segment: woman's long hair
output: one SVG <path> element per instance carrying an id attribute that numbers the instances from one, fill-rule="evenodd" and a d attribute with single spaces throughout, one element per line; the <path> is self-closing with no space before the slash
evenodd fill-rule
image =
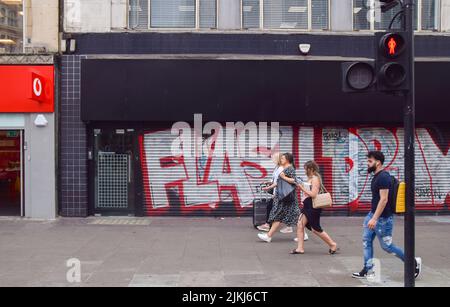
<path id="1" fill-rule="evenodd" d="M 281 154 L 278 152 L 276 152 L 272 154 L 272 161 L 276 164 L 276 168 L 278 168 L 281 164 Z"/>
<path id="2" fill-rule="evenodd" d="M 295 163 L 294 157 L 293 154 L 292 154 L 288 152 L 284 153 L 283 155 L 286 159 L 292 166 L 295 169 L 296 168 Z"/>
<path id="3" fill-rule="evenodd" d="M 311 160 L 309 161 L 307 161 L 304 165 L 304 167 L 308 175 L 310 174 L 318 176 L 321 182 L 322 182 L 322 178 L 320 173 L 320 169 L 318 165 L 315 161 Z"/>

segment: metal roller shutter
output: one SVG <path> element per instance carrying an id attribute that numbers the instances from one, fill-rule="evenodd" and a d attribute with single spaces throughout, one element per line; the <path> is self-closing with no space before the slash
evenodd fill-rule
<path id="1" fill-rule="evenodd" d="M 450 181 L 450 174 L 448 150 L 449 146 L 450 133 L 447 128 L 442 129 L 434 128 L 418 128 L 416 131 L 416 205 L 418 210 L 437 211 L 444 209 L 447 200 L 447 207 L 449 203 Z M 359 203 L 363 209 L 365 205 L 369 206 L 371 197 L 370 186 L 370 182 L 371 176 L 367 175 L 366 157 L 367 151 L 376 149 L 384 151 L 386 157 L 385 166 L 387 170 L 401 181 L 404 181 L 404 167 L 403 163 L 404 151 L 403 145 L 404 137 L 404 132 L 402 128 L 361 128 L 356 130 L 359 141 L 359 146 L 358 163 L 359 167 L 358 176 Z"/>
<path id="2" fill-rule="evenodd" d="M 321 142 L 317 141 L 316 144 L 322 144 L 322 173 L 324 179 L 324 183 L 330 193 L 332 193 L 334 207 L 332 209 L 338 210 L 341 209 L 346 209 L 346 206 L 349 202 L 349 162 L 348 157 L 350 156 L 349 149 L 349 133 L 347 128 L 339 128 L 327 127 L 323 129 L 321 134 L 316 135 L 321 138 Z M 321 159 L 315 159 L 320 161 Z M 338 208 L 344 206 L 344 208 Z"/>
<path id="3" fill-rule="evenodd" d="M 430 127 L 426 128 L 418 128 L 416 134 L 416 205 L 418 210 L 437 211 L 448 210 L 450 206 L 450 157 L 449 153 L 450 141 L 450 127 L 443 128 L 441 127 Z"/>
<path id="4" fill-rule="evenodd" d="M 385 155 L 385 167 L 391 174 L 396 176 L 399 180 L 403 180 L 403 131 L 395 129 L 391 129 L 379 127 L 371 127 L 367 128 L 355 128 L 352 132 L 354 140 L 357 144 L 357 155 L 354 156 L 358 159 L 354 163 L 357 167 L 357 176 L 354 177 L 355 183 L 358 188 L 358 192 L 355 201 L 355 209 L 357 204 L 360 210 L 369 209 L 371 201 L 371 192 L 370 185 L 372 177 L 367 171 L 367 152 L 374 150 L 381 150 Z"/>
<path id="5" fill-rule="evenodd" d="M 325 185 L 333 197 L 333 207 L 327 211 L 332 213 L 343 212 L 366 212 L 370 207 L 371 194 L 370 187 L 371 176 L 367 172 L 367 154 L 369 150 L 382 150 L 386 157 L 385 166 L 390 173 L 403 181 L 403 140 L 404 134 L 402 128 L 357 126 L 349 127 L 335 127 L 331 126 L 315 127 L 293 125 L 280 127 L 280 140 L 277 146 L 262 146 L 255 143 L 250 145 L 249 149 L 257 154 L 253 157 L 248 157 L 248 151 L 244 157 L 228 155 L 209 158 L 206 153 L 198 159 L 181 154 L 173 155 L 171 150 L 173 142 L 176 138 L 169 130 L 147 131 L 140 137 L 145 201 L 145 211 L 147 215 L 196 215 L 219 216 L 241 216 L 251 214 L 252 202 L 256 195 L 256 186 L 262 181 L 269 180 L 273 169 L 269 154 L 274 151 L 293 152 L 296 159 L 298 176 L 304 177 L 303 165 L 306 161 L 314 159 L 320 166 Z M 417 207 L 419 211 L 447 212 L 450 204 L 450 164 L 448 152 L 450 145 L 450 126 L 418 128 L 416 138 L 416 191 Z M 209 144 L 212 136 L 203 139 Z"/>
<path id="6" fill-rule="evenodd" d="M 288 127 L 280 127 L 280 139 L 276 146 L 269 148 L 260 142 L 260 144 L 248 142 L 244 154 L 238 154 L 238 141 L 232 150 L 226 150 L 226 155 L 215 155 L 208 157 L 208 152 L 213 136 L 203 138 L 203 154 L 198 158 L 184 154 L 175 146 L 175 155 L 172 150 L 174 142 L 177 138 L 170 130 L 154 131 L 148 131 L 140 138 L 145 200 L 145 211 L 147 215 L 167 214 L 172 215 L 203 215 L 224 216 L 249 215 L 256 195 L 256 188 L 261 182 L 270 180 L 274 166 L 270 157 L 273 151 L 292 152 L 292 129 Z M 222 148 L 230 149 L 225 141 Z M 189 139 L 193 141 L 193 129 Z M 253 152 L 255 156 L 249 156 L 249 150 Z M 268 131 L 269 141 L 270 145 L 270 131 Z"/>

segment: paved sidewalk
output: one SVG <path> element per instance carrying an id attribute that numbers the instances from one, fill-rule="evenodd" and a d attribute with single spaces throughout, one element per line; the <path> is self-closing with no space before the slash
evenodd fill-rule
<path id="1" fill-rule="evenodd" d="M 341 254 L 333 256 L 327 255 L 327 247 L 311 234 L 306 246 L 307 255 L 288 255 L 289 251 L 294 247 L 293 234 L 280 234 L 269 244 L 257 241 L 257 231 L 251 227 L 251 219 L 247 218 L 93 218 L 73 219 L 62 218 L 55 221 L 36 221 L 0 218 L 0 286 L 358 286 L 401 286 L 403 282 L 403 264 L 392 256 L 382 252 L 377 241 L 375 253 L 381 259 L 382 269 L 381 283 L 371 283 L 350 278 L 350 273 L 362 268 L 361 236 L 362 217 L 324 217 L 322 223 L 324 227 L 340 245 Z M 424 258 L 424 273 L 416 286 L 450 286 L 450 217 L 417 217 L 417 254 Z M 81 283 L 69 283 L 66 278 L 66 260 L 77 257 L 81 262 Z M 394 240 L 403 247 L 403 221 L 398 217 Z"/>

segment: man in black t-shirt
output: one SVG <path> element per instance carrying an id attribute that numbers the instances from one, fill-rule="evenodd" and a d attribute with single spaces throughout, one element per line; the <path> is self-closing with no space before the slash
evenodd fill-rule
<path id="1" fill-rule="evenodd" d="M 352 277 L 357 278 L 365 278 L 372 274 L 374 265 L 373 250 L 373 241 L 377 236 L 383 250 L 396 256 L 404 262 L 404 253 L 402 249 L 393 244 L 392 238 L 393 234 L 394 218 L 390 202 L 394 200 L 389 199 L 389 192 L 393 188 L 392 177 L 387 171 L 383 170 L 383 165 L 385 158 L 382 152 L 378 151 L 371 151 L 368 155 L 368 173 L 374 173 L 371 184 L 372 197 L 371 210 L 364 221 L 363 241 L 364 261 L 364 266 L 361 272 L 353 273 Z M 421 258 L 416 258 L 416 278 L 420 275 L 421 269 Z"/>

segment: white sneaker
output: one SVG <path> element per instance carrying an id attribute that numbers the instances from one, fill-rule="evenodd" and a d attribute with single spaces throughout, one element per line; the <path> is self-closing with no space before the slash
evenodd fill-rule
<path id="1" fill-rule="evenodd" d="M 308 241 L 309 239 L 309 237 L 307 233 L 305 231 L 304 236 L 304 241 Z M 297 237 L 293 239 L 295 240 L 293 241 L 298 242 L 298 238 Z"/>
<path id="2" fill-rule="evenodd" d="M 271 229 L 270 228 L 268 225 L 264 224 L 264 225 L 257 226 L 257 229 L 261 231 L 267 232 Z"/>
<path id="3" fill-rule="evenodd" d="M 268 243 L 270 243 L 272 239 L 273 238 L 269 237 L 267 233 L 259 233 L 258 235 L 259 239 L 260 239 Z"/>
<path id="4" fill-rule="evenodd" d="M 293 232 L 293 228 L 291 227 L 285 227 L 281 229 L 280 228 L 280 232 L 284 234 L 292 233 Z"/>
<path id="5" fill-rule="evenodd" d="M 416 261 L 415 276 L 416 280 L 421 274 L 422 270 L 422 258 L 418 257 L 416 257 L 415 259 Z"/>

